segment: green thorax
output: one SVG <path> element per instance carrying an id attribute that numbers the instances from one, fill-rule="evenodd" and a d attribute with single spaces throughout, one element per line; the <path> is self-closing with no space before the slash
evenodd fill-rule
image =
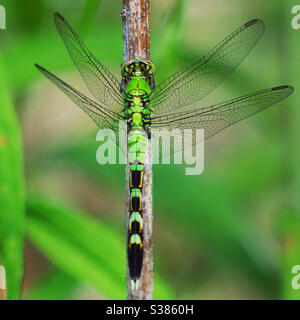
<path id="1" fill-rule="evenodd" d="M 122 81 L 121 90 L 124 95 L 124 114 L 130 124 L 130 128 L 135 129 L 143 128 L 147 129 L 150 124 L 151 112 L 150 95 L 154 87 L 154 82 L 153 78 L 154 68 L 153 64 L 149 61 L 143 60 L 137 58 L 134 60 L 129 61 L 122 66 Z"/>

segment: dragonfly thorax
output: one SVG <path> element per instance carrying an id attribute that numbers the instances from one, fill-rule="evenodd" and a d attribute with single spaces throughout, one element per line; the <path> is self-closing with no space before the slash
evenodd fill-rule
<path id="1" fill-rule="evenodd" d="M 124 94 L 124 113 L 125 117 L 128 121 L 129 129 L 147 129 L 150 125 L 151 110 L 150 103 L 150 96 L 152 91 L 151 86 L 153 82 L 153 64 L 145 60 L 135 59 L 124 64 L 122 68 L 122 81 L 121 90 Z"/>
<path id="2" fill-rule="evenodd" d="M 129 127 L 132 128 L 142 128 L 147 129 L 150 125 L 151 114 L 152 112 L 150 103 L 149 96 L 138 90 L 137 90 L 135 95 L 127 94 L 125 99 L 124 112 L 125 117 L 128 121 Z"/>
<path id="3" fill-rule="evenodd" d="M 151 89 L 145 77 L 141 75 L 142 76 L 135 76 L 130 79 L 127 83 L 126 87 L 125 88 L 125 95 L 134 96 L 149 96 L 151 92 Z"/>

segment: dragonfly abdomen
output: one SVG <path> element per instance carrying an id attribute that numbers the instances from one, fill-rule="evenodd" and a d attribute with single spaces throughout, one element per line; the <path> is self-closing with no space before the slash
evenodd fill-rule
<path id="1" fill-rule="evenodd" d="M 133 289 L 137 287 L 139 278 L 140 278 L 143 264 L 143 208 L 142 199 L 143 177 L 144 162 L 147 140 L 147 133 L 141 128 L 137 129 L 134 129 L 130 131 L 128 139 L 128 149 L 130 172 L 130 196 L 128 233 L 128 247 L 127 252 L 128 258 L 129 272 Z"/>

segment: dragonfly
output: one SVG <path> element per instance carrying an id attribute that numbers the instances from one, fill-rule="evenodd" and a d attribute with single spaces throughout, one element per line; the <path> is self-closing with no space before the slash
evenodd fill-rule
<path id="1" fill-rule="evenodd" d="M 239 27 L 202 57 L 193 63 L 187 65 L 156 86 L 154 81 L 155 67 L 151 61 L 137 57 L 122 64 L 121 71 L 121 80 L 114 76 L 93 54 L 83 43 L 71 26 L 59 13 L 54 13 L 55 24 L 72 59 L 94 99 L 89 98 L 41 66 L 36 64 L 38 69 L 81 108 L 89 115 L 99 128 L 109 128 L 117 132 L 119 121 L 125 121 L 127 128 L 128 138 L 127 142 L 129 169 L 129 197 L 127 249 L 127 260 L 132 290 L 138 290 L 142 270 L 144 250 L 143 229 L 143 206 L 142 199 L 144 163 L 147 140 L 151 138 L 151 129 L 204 129 L 204 138 L 206 139 L 237 122 L 253 115 L 286 98 L 293 93 L 293 87 L 289 85 L 283 85 L 255 92 L 223 102 L 208 106 L 201 106 L 199 101 L 213 91 L 246 57 L 262 36 L 265 28 L 263 21 L 259 19 L 252 20 Z"/>

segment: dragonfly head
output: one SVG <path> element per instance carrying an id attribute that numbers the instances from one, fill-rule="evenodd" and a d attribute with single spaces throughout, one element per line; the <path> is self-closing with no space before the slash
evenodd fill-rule
<path id="1" fill-rule="evenodd" d="M 153 63 L 149 60 L 142 59 L 139 57 L 134 58 L 136 59 L 130 60 L 122 64 L 122 67 L 121 72 L 122 76 L 127 78 L 128 77 L 139 76 L 143 76 L 148 77 L 153 76 L 155 72 L 155 68 Z"/>
<path id="2" fill-rule="evenodd" d="M 136 59 L 130 60 L 122 64 L 121 72 L 122 76 L 123 87 L 127 87 L 126 86 L 130 80 L 134 77 L 141 77 L 145 79 L 149 84 L 152 90 L 153 88 L 154 90 L 154 78 L 155 68 L 153 63 L 149 60 L 142 59 L 139 57 L 134 58 Z"/>

